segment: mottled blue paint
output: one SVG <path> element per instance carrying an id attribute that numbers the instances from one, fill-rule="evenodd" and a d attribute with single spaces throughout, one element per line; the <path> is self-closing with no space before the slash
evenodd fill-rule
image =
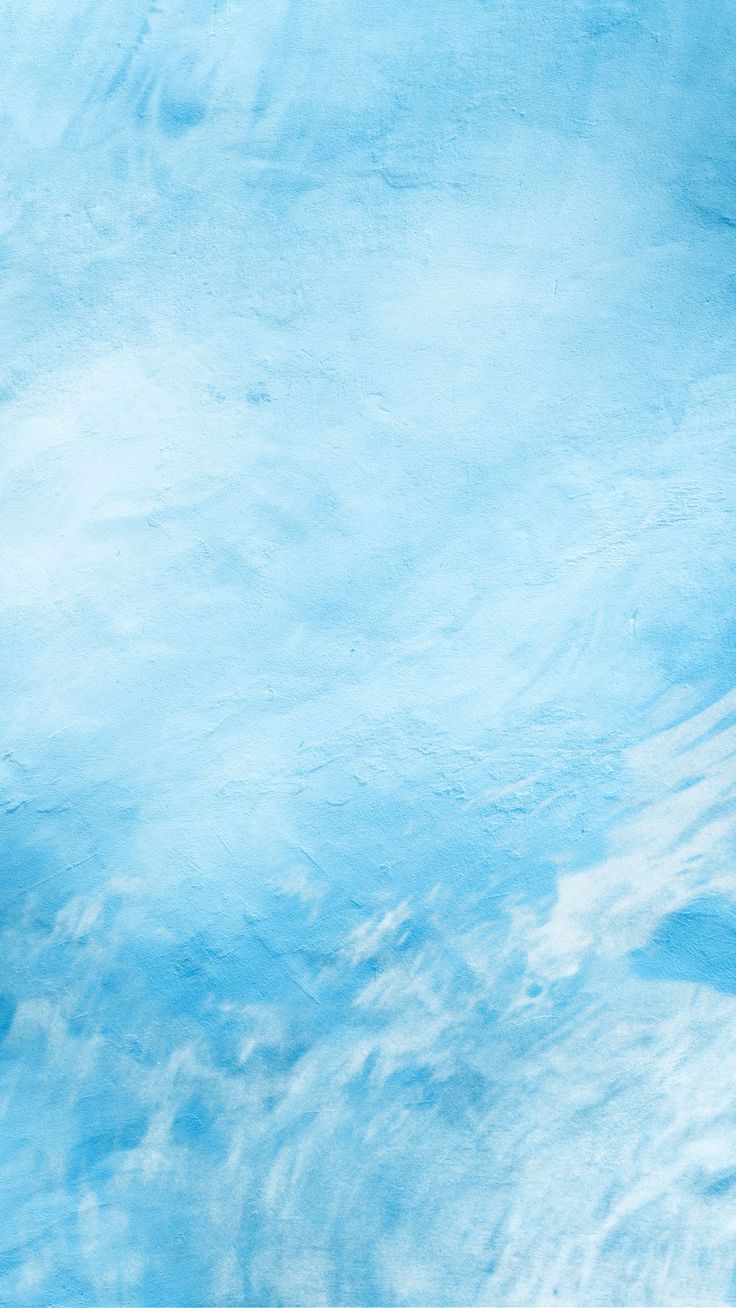
<path id="1" fill-rule="evenodd" d="M 704 898 L 692 901 L 686 908 L 668 915 L 659 925 L 654 936 L 645 948 L 635 951 L 633 958 L 634 968 L 638 975 L 650 980 L 681 981 L 710 986 L 729 994 L 736 994 L 736 905 L 728 901 Z"/>
<path id="2" fill-rule="evenodd" d="M 736 738 L 733 596 L 736 487 L 734 9 L 724 0 L 350 0 L 8 1 L 3 6 L 0 439 L 0 803 L 0 1301 L 16 1308 L 255 1306 L 710 1305 L 733 1300 Z"/>

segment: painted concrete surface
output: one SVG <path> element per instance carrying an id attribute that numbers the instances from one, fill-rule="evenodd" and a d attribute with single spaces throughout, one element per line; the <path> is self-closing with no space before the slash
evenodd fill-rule
<path id="1" fill-rule="evenodd" d="M 6 0 L 2 6 L 2 308 L 0 586 L 2 844 L 0 948 L 0 1300 L 7 1305 L 674 1305 L 734 1302 L 736 1165 L 734 531 L 736 477 L 734 11 L 724 0 L 341 0 L 67 0 Z"/>

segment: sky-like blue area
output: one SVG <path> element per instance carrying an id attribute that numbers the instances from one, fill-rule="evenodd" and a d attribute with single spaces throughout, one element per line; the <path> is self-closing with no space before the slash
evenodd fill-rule
<path id="1" fill-rule="evenodd" d="M 17 1308 L 254 1306 L 707 1305 L 736 1302 L 736 877 L 734 873 L 736 458 L 736 13 L 725 0 L 1 0 L 0 703 L 0 1302 Z"/>

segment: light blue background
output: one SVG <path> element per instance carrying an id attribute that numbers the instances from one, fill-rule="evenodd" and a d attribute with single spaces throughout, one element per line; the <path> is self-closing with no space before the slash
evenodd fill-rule
<path id="1" fill-rule="evenodd" d="M 5 0 L 2 4 L 2 369 L 0 633 L 3 836 L 0 1032 L 0 1301 L 9 1305 L 680 1305 L 736 1302 L 736 911 L 734 904 L 736 349 L 736 19 L 728 0 L 208 0 Z"/>

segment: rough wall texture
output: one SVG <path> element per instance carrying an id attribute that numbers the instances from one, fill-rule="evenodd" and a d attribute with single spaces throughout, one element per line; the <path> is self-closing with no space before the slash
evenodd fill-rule
<path id="1" fill-rule="evenodd" d="M 734 1297 L 736 1167 L 736 935 L 733 785 L 736 750 L 733 612 L 736 464 L 736 17 L 727 0 L 66 0 L 4 0 L 1 7 L 2 345 L 0 576 L 2 871 L 0 878 L 0 1300 L 7 1305 L 714 1305 Z"/>

